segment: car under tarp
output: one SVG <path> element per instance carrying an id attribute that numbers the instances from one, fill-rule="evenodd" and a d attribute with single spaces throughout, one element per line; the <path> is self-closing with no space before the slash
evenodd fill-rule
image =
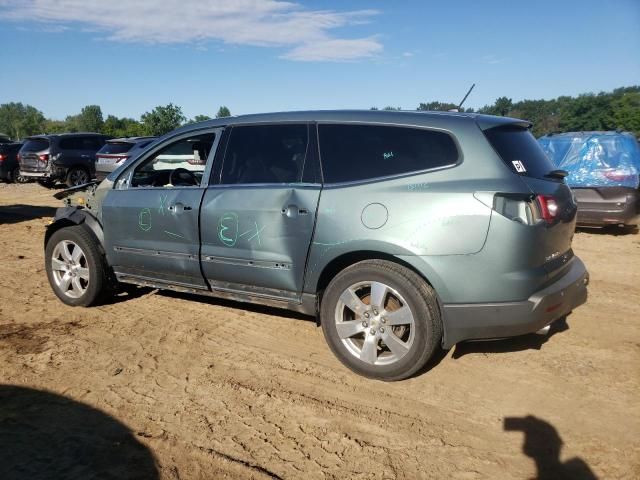
<path id="1" fill-rule="evenodd" d="M 538 140 L 545 152 L 558 168 L 568 172 L 566 179 L 568 186 L 576 188 L 603 187 L 625 187 L 637 189 L 639 185 L 640 161 L 640 147 L 635 137 L 629 132 L 572 132 L 548 135 L 542 137 Z"/>

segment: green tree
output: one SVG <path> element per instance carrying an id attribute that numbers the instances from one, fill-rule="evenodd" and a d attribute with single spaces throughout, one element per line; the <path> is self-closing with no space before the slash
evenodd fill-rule
<path id="1" fill-rule="evenodd" d="M 195 117 L 187 121 L 186 124 L 190 124 L 197 123 L 209 120 L 212 118 L 206 115 L 196 115 Z"/>
<path id="2" fill-rule="evenodd" d="M 184 116 L 180 107 L 171 103 L 165 106 L 158 106 L 151 111 L 142 115 L 141 120 L 145 134 L 150 135 L 161 136 L 179 127 L 186 121 L 186 117 Z"/>
<path id="3" fill-rule="evenodd" d="M 99 105 L 86 105 L 77 117 L 78 127 L 81 131 L 94 132 L 101 133 L 104 125 L 103 115 Z"/>
<path id="4" fill-rule="evenodd" d="M 125 137 L 140 136 L 144 135 L 144 129 L 141 123 L 131 118 L 119 118 L 110 114 L 104 122 L 103 133 L 115 137 Z"/>
<path id="5" fill-rule="evenodd" d="M 45 124 L 45 118 L 41 111 L 30 105 L 25 105 L 21 103 L 12 102 L 0 105 L 0 132 L 6 134 L 12 139 L 17 140 L 33 134 L 43 133 Z"/>
<path id="6" fill-rule="evenodd" d="M 43 133 L 52 134 L 68 132 L 68 126 L 66 121 L 62 120 L 58 120 L 46 119 L 44 125 L 43 129 Z"/>
<path id="7" fill-rule="evenodd" d="M 609 121 L 613 128 L 625 130 L 633 132 L 636 136 L 640 137 L 640 91 L 634 92 L 626 92 L 621 95 L 612 102 L 612 106 Z"/>
<path id="8" fill-rule="evenodd" d="M 225 106 L 221 106 L 216 114 L 216 118 L 230 117 L 231 115 L 231 113 L 229 109 Z"/>
<path id="9" fill-rule="evenodd" d="M 459 108 L 456 104 L 445 102 L 433 101 L 426 103 L 420 103 L 416 110 L 421 111 L 448 111 L 453 110 Z M 464 108 L 461 108 L 461 111 L 464 111 Z"/>

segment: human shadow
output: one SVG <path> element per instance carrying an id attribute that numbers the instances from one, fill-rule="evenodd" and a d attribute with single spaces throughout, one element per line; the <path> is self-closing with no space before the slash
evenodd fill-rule
<path id="1" fill-rule="evenodd" d="M 553 336 L 569 329 L 569 325 L 566 321 L 566 317 L 562 317 L 549 325 L 549 331 L 545 334 L 530 334 L 501 339 L 482 341 L 473 341 L 460 343 L 456 345 L 452 358 L 457 359 L 467 354 L 474 353 L 508 353 L 533 349 L 540 350 L 545 343 Z"/>
<path id="2" fill-rule="evenodd" d="M 14 205 L 6 205 L 0 206 L 0 224 L 12 224 L 44 217 L 53 217 L 55 214 L 56 208 L 54 207 L 18 204 Z"/>
<path id="3" fill-rule="evenodd" d="M 151 480 L 160 478 L 154 455 L 147 447 L 140 443 L 126 426 L 107 414 L 87 405 L 54 393 L 18 386 L 0 384 L 0 476 L 3 480 L 112 479 L 124 479 Z"/>
<path id="4" fill-rule="evenodd" d="M 524 433 L 523 453 L 535 462 L 537 473 L 536 480 L 598 480 L 596 476 L 585 461 L 578 457 L 562 462 L 560 456 L 563 441 L 555 428 L 549 423 L 534 416 L 530 415 L 525 417 L 504 417 L 504 431 L 519 431 Z"/>

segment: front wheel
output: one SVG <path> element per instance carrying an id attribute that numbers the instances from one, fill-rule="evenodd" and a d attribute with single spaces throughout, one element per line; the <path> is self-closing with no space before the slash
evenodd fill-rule
<path id="1" fill-rule="evenodd" d="M 401 380 L 412 375 L 424 367 L 439 346 L 442 334 L 441 319 L 434 292 L 428 284 L 413 271 L 389 261 L 367 260 L 353 265 L 342 271 L 331 281 L 324 294 L 321 305 L 321 322 L 325 338 L 333 352 L 348 368 L 361 375 L 387 381 Z"/>
<path id="2" fill-rule="evenodd" d="M 57 297 L 64 303 L 71 306 L 90 306 L 105 298 L 111 291 L 107 265 L 103 256 L 100 252 L 93 236 L 85 227 L 79 225 L 60 229 L 53 234 L 45 247 L 45 265 L 48 278 L 52 288 Z"/>

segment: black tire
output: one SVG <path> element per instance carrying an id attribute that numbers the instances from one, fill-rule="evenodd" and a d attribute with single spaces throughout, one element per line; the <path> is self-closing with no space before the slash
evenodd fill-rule
<path id="1" fill-rule="evenodd" d="M 96 238 L 88 228 L 82 225 L 66 227 L 57 230 L 49 239 L 45 248 L 45 266 L 49 282 L 56 296 L 64 303 L 71 306 L 90 306 L 101 302 L 109 298 L 114 292 L 115 284 L 104 256 L 101 252 Z M 55 248 L 63 241 L 70 241 L 80 247 L 85 259 L 84 266 L 88 271 L 88 281 L 83 294 L 75 298 L 64 292 L 56 282 L 54 275 L 59 275 L 59 272 L 54 274 L 53 259 Z"/>
<path id="2" fill-rule="evenodd" d="M 67 173 L 65 183 L 69 188 L 80 185 L 88 183 L 91 179 L 89 172 L 85 169 L 80 167 L 72 167 Z"/>
<path id="3" fill-rule="evenodd" d="M 20 176 L 20 171 L 19 167 L 15 167 L 10 173 L 9 180 L 12 183 L 26 183 L 25 177 Z"/>
<path id="4" fill-rule="evenodd" d="M 389 261 L 379 260 L 366 260 L 355 264 L 343 270 L 330 282 L 322 298 L 320 315 L 323 332 L 328 345 L 341 362 L 351 370 L 366 377 L 389 381 L 395 381 L 408 378 L 423 368 L 435 352 L 439 349 L 442 336 L 442 326 L 439 308 L 434 291 L 421 277 L 411 270 Z M 394 295 L 397 294 L 411 311 L 413 324 L 401 335 L 408 336 L 410 329 L 414 329 L 413 337 L 402 356 L 388 364 L 377 364 L 367 363 L 351 351 L 339 336 L 336 318 L 344 313 L 337 313 L 341 306 L 341 295 L 355 285 L 363 284 L 366 292 L 366 282 L 379 283 L 391 288 L 385 295 L 382 303 L 388 308 L 391 300 L 401 305 Z M 391 348 L 386 346 L 383 340 L 375 340 L 376 363 L 383 359 L 382 355 L 392 354 Z M 372 315 L 370 325 L 378 328 L 377 335 L 381 335 L 385 315 L 381 311 L 375 325 Z M 364 348 L 364 339 L 376 329 L 367 327 L 362 334 L 358 333 L 348 341 L 359 342 L 356 335 L 362 335 L 362 352 Z M 394 335 L 389 329 L 396 333 L 398 327 L 390 327 L 386 325 L 386 336 Z M 352 320 L 366 320 L 363 316 L 353 314 Z M 369 293 L 369 303 L 373 296 Z"/>

